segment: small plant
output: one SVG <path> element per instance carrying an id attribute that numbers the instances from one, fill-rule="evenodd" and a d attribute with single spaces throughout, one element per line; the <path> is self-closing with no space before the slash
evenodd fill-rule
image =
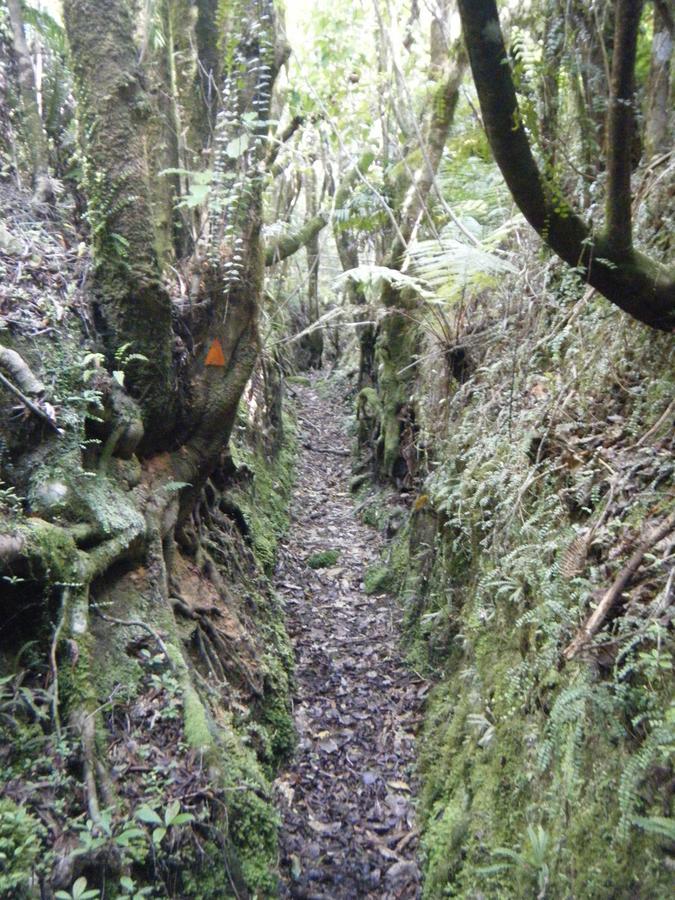
<path id="1" fill-rule="evenodd" d="M 129 876 L 122 876 L 120 879 L 120 887 L 124 893 L 121 895 L 125 898 L 129 897 L 132 900 L 141 900 L 152 895 L 153 887 L 137 888 L 135 881 Z"/>
<path id="2" fill-rule="evenodd" d="M 15 512 L 20 511 L 22 507 L 22 498 L 16 494 L 13 487 L 0 480 L 0 509 L 4 509 Z"/>
<path id="3" fill-rule="evenodd" d="M 39 859 L 43 854 L 42 839 L 45 835 L 45 829 L 35 817 L 8 799 L 0 799 L 0 897 L 17 897 L 24 896 L 23 891 L 28 889 Z"/>
<path id="4" fill-rule="evenodd" d="M 551 840 L 549 835 L 541 825 L 536 826 L 528 825 L 526 833 L 527 837 L 522 850 L 516 851 L 510 848 L 499 847 L 492 851 L 493 856 L 505 861 L 484 868 L 480 871 L 485 875 L 494 874 L 511 869 L 517 870 L 529 880 L 536 878 L 538 891 L 536 900 L 542 900 L 546 897 L 550 876 L 550 872 L 547 860 L 550 849 Z"/>
<path id="5" fill-rule="evenodd" d="M 81 877 L 74 882 L 70 892 L 64 890 L 60 890 L 55 893 L 55 897 L 59 900 L 93 900 L 100 897 L 100 891 L 97 889 L 87 889 L 87 878 Z"/>
<path id="6" fill-rule="evenodd" d="M 137 810 L 135 814 L 138 820 L 147 824 L 157 826 L 153 829 L 152 836 L 152 842 L 157 847 L 162 841 L 170 828 L 174 828 L 192 822 L 195 817 L 190 813 L 180 813 L 180 800 L 173 800 L 165 810 L 163 820 L 160 816 L 153 808 L 148 805 L 144 805 Z"/>
<path id="7" fill-rule="evenodd" d="M 336 550 L 324 550 L 316 553 L 310 556 L 307 561 L 308 566 L 313 569 L 317 569 L 326 568 L 334 565 L 337 561 L 340 555 L 340 551 Z"/>

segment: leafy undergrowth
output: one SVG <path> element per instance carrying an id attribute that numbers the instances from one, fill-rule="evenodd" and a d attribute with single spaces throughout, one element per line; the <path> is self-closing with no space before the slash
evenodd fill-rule
<path id="1" fill-rule="evenodd" d="M 673 413 L 675 354 L 671 338 L 648 331 L 575 286 L 572 278 L 553 264 L 537 273 L 530 270 L 473 304 L 461 343 L 466 349 L 466 369 L 457 383 L 437 346 L 418 373 L 419 444 L 425 448 L 428 474 L 412 503 L 410 537 L 399 540 L 395 552 L 409 553 L 409 573 L 402 593 L 406 600 L 408 640 L 413 661 L 438 680 L 429 705 L 421 751 L 423 847 L 426 897 L 542 897 L 615 898 L 668 896 L 675 837 L 671 815 L 672 751 L 675 738 L 672 692 L 673 534 L 651 540 L 675 508 Z M 595 606 L 644 542 L 645 554 L 589 645 L 572 644 Z M 533 290 L 517 300 L 524 280 Z"/>
<path id="2" fill-rule="evenodd" d="M 30 897 L 50 885 L 57 888 L 56 896 L 72 896 L 65 888 L 77 885 L 91 897 L 104 896 L 97 886 L 106 881 L 119 883 L 114 896 L 125 897 L 223 896 L 223 885 L 243 884 L 230 843 L 226 810 L 232 812 L 231 792 L 244 787 L 216 782 L 201 752 L 191 747 L 185 735 L 182 690 L 164 656 L 138 646 L 143 675 L 135 693 L 122 688 L 110 699 L 105 712 L 105 731 L 97 737 L 104 746 L 115 803 L 102 811 L 96 824 L 88 814 L 78 749 L 66 728 L 58 738 L 46 728 L 50 719 L 47 693 L 18 679 L 5 678 L 0 710 L 15 739 L 3 745 L 2 856 L 0 887 L 1 896 Z"/>

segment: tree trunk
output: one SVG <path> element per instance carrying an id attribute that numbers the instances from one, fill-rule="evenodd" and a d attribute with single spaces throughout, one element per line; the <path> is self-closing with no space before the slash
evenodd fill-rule
<path id="1" fill-rule="evenodd" d="M 641 0 L 617 0 L 616 9 L 615 34 L 611 81 L 611 98 L 608 118 L 607 141 L 607 186 L 606 237 L 609 247 L 616 256 L 628 255 L 632 247 L 631 149 L 636 109 L 634 75 L 638 34 L 642 5 Z"/>
<path id="2" fill-rule="evenodd" d="M 46 136 L 38 106 L 34 69 L 30 53 L 26 41 L 20 0 L 7 0 L 7 4 L 13 39 L 14 52 L 16 57 L 18 73 L 18 80 L 22 109 L 22 122 L 26 143 L 30 154 L 33 180 L 33 186 L 39 199 L 46 199 L 51 192 L 49 188 L 49 156 Z"/>
<path id="3" fill-rule="evenodd" d="M 137 51 L 132 38 L 133 26 L 128 5 L 122 0 L 65 0 L 64 13 L 79 98 L 86 181 L 95 266 L 93 284 L 102 330 L 111 359 L 123 349 L 146 358 L 133 360 L 126 373 L 126 383 L 141 405 L 146 431 L 145 450 L 163 445 L 175 423 L 175 402 L 172 354 L 173 340 L 170 298 L 162 285 L 147 178 L 144 149 L 144 132 L 151 107 L 137 65 Z"/>
<path id="4" fill-rule="evenodd" d="M 397 483 L 409 484 L 414 474 L 416 452 L 414 442 L 416 428 L 414 403 L 410 403 L 411 385 L 416 373 L 412 363 L 419 349 L 420 338 L 416 313 L 419 301 L 411 292 L 399 289 L 387 281 L 382 288 L 379 301 L 386 312 L 377 330 L 374 349 L 375 367 L 378 371 L 378 390 L 381 419 L 373 455 L 374 466 L 377 474 Z M 431 34 L 431 74 L 440 79 L 432 95 L 431 107 L 420 144 L 422 163 L 412 178 L 398 214 L 398 225 L 384 262 L 388 268 L 401 270 L 408 244 L 424 216 L 429 215 L 427 207 L 436 184 L 436 177 L 455 112 L 466 62 L 460 48 L 450 51 L 445 37 L 451 4 L 446 2 L 441 5 L 442 18 L 433 20 Z M 370 350 L 367 342 L 362 343 L 366 353 Z"/>
<path id="5" fill-rule="evenodd" d="M 307 268 L 307 288 L 309 323 L 311 325 L 318 321 L 320 315 L 319 302 L 319 276 L 320 256 L 319 233 L 315 232 L 306 244 Z M 317 190 L 317 178 L 311 162 L 305 177 L 305 194 L 307 213 L 314 218 L 318 213 Z M 307 336 L 307 347 L 309 351 L 309 368 L 320 369 L 322 364 L 323 346 L 323 335 L 320 329 L 316 329 Z"/>
<path id="6" fill-rule="evenodd" d="M 671 4 L 666 0 L 654 0 L 654 17 L 652 47 L 646 118 L 646 148 L 648 158 L 667 152 L 671 148 L 670 125 L 672 112 L 671 95 L 671 64 L 675 31 L 675 15 Z"/>

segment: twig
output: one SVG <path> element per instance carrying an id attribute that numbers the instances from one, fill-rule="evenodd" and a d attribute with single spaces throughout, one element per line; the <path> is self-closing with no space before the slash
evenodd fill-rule
<path id="1" fill-rule="evenodd" d="M 656 544 L 670 533 L 675 527 L 675 510 L 665 520 L 661 525 L 650 537 L 643 541 L 631 557 L 628 563 L 621 571 L 609 589 L 605 593 L 597 607 L 588 619 L 577 635 L 563 652 L 564 659 L 571 660 L 585 645 L 589 643 L 602 626 L 609 613 L 627 586 L 630 580 L 639 567 L 646 553 Z"/>
<path id="2" fill-rule="evenodd" d="M 329 454 L 335 455 L 343 457 L 347 457 L 351 456 L 350 451 L 345 450 L 341 450 L 330 448 L 321 448 L 315 447 L 308 443 L 302 443 L 303 448 L 313 452 Z"/>
<path id="3" fill-rule="evenodd" d="M 63 434 L 63 430 L 57 425 L 51 417 L 31 400 L 0 372 L 0 384 L 4 385 L 7 389 L 17 397 L 27 408 L 59 434 Z"/>
<path id="4" fill-rule="evenodd" d="M 103 613 L 96 605 L 92 607 L 100 618 L 107 622 L 125 627 L 137 627 L 143 629 L 151 635 L 165 656 L 170 667 L 174 673 L 177 671 L 174 663 L 169 653 L 167 646 L 157 631 L 143 621 L 137 620 L 124 620 L 113 617 Z"/>
<path id="5" fill-rule="evenodd" d="M 61 729 L 59 713 L 59 694 L 58 667 L 56 658 L 56 654 L 61 633 L 65 620 L 70 591 L 70 587 L 64 586 L 62 591 L 60 615 L 53 636 L 50 648 L 50 664 L 52 679 L 52 715 L 56 736 L 59 741 L 61 737 Z"/>

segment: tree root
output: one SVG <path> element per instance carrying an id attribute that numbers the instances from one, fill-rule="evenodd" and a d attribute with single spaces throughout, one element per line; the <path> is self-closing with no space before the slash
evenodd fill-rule
<path id="1" fill-rule="evenodd" d="M 34 374 L 28 365 L 18 352 L 0 345 L 0 368 L 4 369 L 12 378 L 20 390 L 25 394 L 35 397 L 43 396 L 45 392 L 45 385 Z"/>
<path id="2" fill-rule="evenodd" d="M 101 619 L 110 623 L 124 627 L 136 627 L 144 630 L 151 635 L 157 644 L 160 650 L 165 657 L 170 668 L 174 674 L 178 671 L 165 643 L 157 631 L 146 623 L 140 620 L 123 620 L 108 615 L 102 612 L 98 606 L 92 604 L 92 607 Z"/>

